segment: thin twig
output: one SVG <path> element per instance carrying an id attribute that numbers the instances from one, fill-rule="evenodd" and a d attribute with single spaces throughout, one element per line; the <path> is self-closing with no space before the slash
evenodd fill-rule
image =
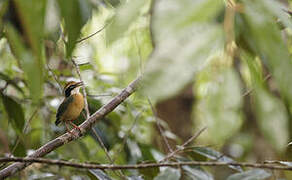
<path id="1" fill-rule="evenodd" d="M 201 133 L 207 129 L 207 127 L 205 127 L 201 129 L 197 132 L 190 138 L 184 143 L 178 147 L 180 147 L 181 148 L 176 148 L 176 150 L 175 150 L 169 154 L 163 159 L 158 162 L 163 162 L 169 159 L 175 155 L 176 154 L 184 150 L 186 147 L 187 146 L 198 137 Z"/>
<path id="2" fill-rule="evenodd" d="M 81 40 L 77 40 L 76 43 L 80 43 L 94 36 L 106 28 L 111 22 L 110 20 L 110 22 L 106 24 L 100 29 L 88 36 L 80 39 Z"/>
<path id="3" fill-rule="evenodd" d="M 267 164 L 261 163 L 236 162 L 223 162 L 201 161 L 194 161 L 180 162 L 158 163 L 147 163 L 128 165 L 121 165 L 103 164 L 99 164 L 95 162 L 81 163 L 75 163 L 71 161 L 60 160 L 56 160 L 41 158 L 27 158 L 13 157 L 11 158 L 0 158 L 0 162 L 15 162 L 30 163 L 28 164 L 35 163 L 42 163 L 52 165 L 65 166 L 77 168 L 90 169 L 99 169 L 104 170 L 108 169 L 112 170 L 131 169 L 156 168 L 154 167 L 174 167 L 191 165 L 200 166 L 236 166 L 245 167 L 258 168 L 278 170 L 283 170 L 292 171 L 292 166 L 280 165 Z"/>
<path id="4" fill-rule="evenodd" d="M 54 79 L 58 84 L 59 85 L 58 88 L 60 93 L 62 94 L 62 90 L 63 92 L 62 87 L 62 86 L 56 75 L 55 75 L 53 71 L 50 67 L 48 63 L 47 62 L 47 67 L 49 71 L 49 73 L 50 71 Z"/>
<path id="5" fill-rule="evenodd" d="M 108 114 L 111 112 L 120 104 L 132 94 L 136 91 L 142 78 L 139 76 L 131 83 L 124 89 L 123 89 L 121 93 L 116 96 L 92 115 L 91 114 L 90 118 L 85 121 L 79 126 L 80 130 L 74 129 L 72 131 L 73 135 L 69 133 L 66 133 L 54 139 L 33 152 L 32 154 L 26 157 L 27 158 L 35 158 L 42 157 L 56 149 L 61 146 L 80 137 L 86 133 L 97 121 L 103 118 Z M 14 174 L 23 169 L 31 164 L 32 163 L 23 163 L 17 162 L 5 168 L 0 171 L 0 179 L 3 178 L 8 177 Z"/>
<path id="6" fill-rule="evenodd" d="M 173 150 L 170 145 L 165 135 L 160 123 L 158 118 L 157 117 L 157 113 L 152 104 L 149 98 L 147 97 L 148 102 L 150 106 L 156 122 L 157 126 L 162 137 L 164 142 L 166 145 L 169 151 L 169 152 L 173 152 Z"/>

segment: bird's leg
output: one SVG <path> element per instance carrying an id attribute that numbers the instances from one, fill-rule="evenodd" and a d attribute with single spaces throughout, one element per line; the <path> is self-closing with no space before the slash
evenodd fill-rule
<path id="1" fill-rule="evenodd" d="M 71 121 L 68 122 L 74 127 L 74 128 L 79 130 L 80 134 L 81 133 L 81 129 Z"/>
<path id="2" fill-rule="evenodd" d="M 74 136 L 75 136 L 71 131 L 69 127 L 68 126 L 67 122 L 65 122 L 66 129 L 68 133 Z M 69 120 L 69 122 L 70 122 L 70 121 Z"/>

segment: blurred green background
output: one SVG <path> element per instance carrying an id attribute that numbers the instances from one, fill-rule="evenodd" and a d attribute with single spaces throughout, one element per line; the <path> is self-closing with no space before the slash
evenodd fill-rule
<path id="1" fill-rule="evenodd" d="M 89 108 L 92 113 L 116 95 L 139 75 L 143 76 L 140 89 L 105 118 L 93 127 L 101 138 L 114 164 L 130 164 L 159 161 L 168 154 L 169 150 L 157 125 L 159 123 L 172 149 L 175 149 L 203 127 L 208 127 L 184 152 L 179 154 L 169 161 L 211 160 L 227 162 L 234 161 L 261 162 L 268 160 L 291 160 L 292 147 L 288 145 L 292 138 L 292 21 L 289 10 L 292 1 L 282 0 L 140 0 L 1 0 L 0 5 L 0 97 L 0 157 L 7 156 L 25 157 L 42 145 L 65 132 L 64 126 L 54 126 L 56 110 L 63 99 L 62 88 L 68 80 L 79 80 L 71 58 L 78 62 L 88 95 Z M 252 179 L 292 179 L 292 174 L 287 171 L 274 171 L 233 167 L 210 167 L 184 166 L 180 168 L 158 168 L 116 171 L 84 170 L 38 164 L 34 164 L 10 179 L 163 179 L 241 179 L 245 177 Z M 90 132 L 82 138 L 63 146 L 48 154 L 46 158 L 69 160 L 75 162 L 86 162 L 111 163 L 100 144 L 95 133 Z M 82 39 L 96 32 L 93 37 Z M 9 164 L 1 164 L 2 169 Z M 78 123 L 83 121 L 81 116 Z"/>

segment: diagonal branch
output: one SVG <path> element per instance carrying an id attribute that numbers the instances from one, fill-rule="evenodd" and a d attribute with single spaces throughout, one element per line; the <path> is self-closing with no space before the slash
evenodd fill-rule
<path id="1" fill-rule="evenodd" d="M 88 119 L 79 126 L 81 132 L 75 129 L 73 130 L 73 134 L 78 134 L 78 136 L 74 136 L 69 133 L 64 134 L 49 142 L 38 149 L 32 154 L 26 157 L 27 158 L 35 158 L 42 157 L 59 147 L 67 143 L 80 137 L 86 133 L 97 121 L 98 120 L 102 118 L 108 114 L 112 111 L 127 98 L 133 93 L 135 92 L 138 87 L 139 83 L 141 80 L 141 76 L 140 76 L 130 84 L 119 94 L 110 101 L 110 102 L 103 106 L 97 111 Z M 0 179 L 10 176 L 23 169 L 31 164 L 31 162 L 17 162 L 5 168 L 0 171 Z"/>

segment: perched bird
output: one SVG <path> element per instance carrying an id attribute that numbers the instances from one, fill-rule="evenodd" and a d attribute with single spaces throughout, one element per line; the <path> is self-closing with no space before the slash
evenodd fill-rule
<path id="1" fill-rule="evenodd" d="M 72 126 L 80 131 L 79 127 L 72 122 L 78 118 L 84 107 L 84 100 L 83 96 L 79 91 L 80 87 L 82 86 L 82 82 L 78 82 L 70 81 L 65 85 L 64 90 L 65 99 L 63 101 L 60 105 L 57 111 L 55 124 L 57 125 L 62 122 L 64 122 L 67 130 L 70 134 L 71 133 L 70 129 L 68 127 L 68 123 L 72 125 Z"/>

